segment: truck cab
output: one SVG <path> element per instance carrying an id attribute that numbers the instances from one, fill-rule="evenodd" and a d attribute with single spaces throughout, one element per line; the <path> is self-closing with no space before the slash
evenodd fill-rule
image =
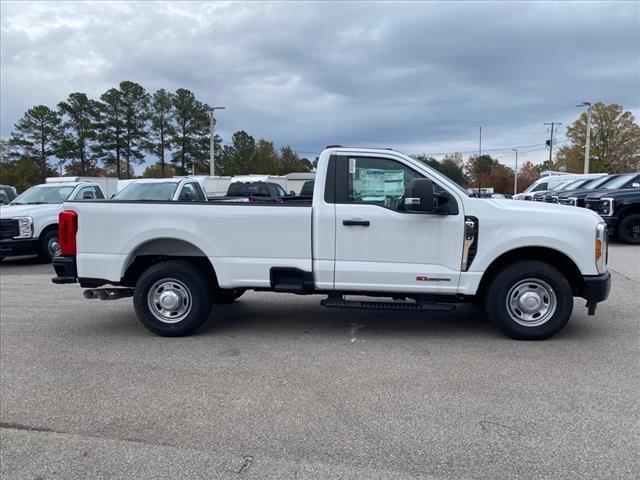
<path id="1" fill-rule="evenodd" d="M 0 207 L 0 259 L 5 257 L 37 254 L 42 261 L 49 262 L 54 257 L 60 255 L 60 247 L 58 237 L 58 216 L 63 207 L 63 202 L 70 200 L 77 201 L 99 199 L 104 199 L 105 195 L 101 187 L 98 183 L 90 181 L 49 181 L 48 183 L 37 185 L 28 189 L 14 199 L 7 205 Z"/>
<path id="2" fill-rule="evenodd" d="M 605 190 L 593 193 L 586 197 L 585 202 L 586 207 L 598 213 L 606 223 L 611 233 L 619 238 L 622 242 L 634 245 L 640 245 L 640 175 L 638 175 L 631 184 L 629 188 L 614 190 Z"/>

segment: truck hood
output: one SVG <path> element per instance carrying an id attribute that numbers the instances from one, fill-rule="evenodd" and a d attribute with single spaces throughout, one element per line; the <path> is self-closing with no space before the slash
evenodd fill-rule
<path id="1" fill-rule="evenodd" d="M 486 199 L 482 201 L 491 203 L 501 209 L 508 210 L 512 212 L 522 212 L 524 216 L 528 213 L 540 213 L 550 215 L 566 216 L 568 215 L 594 217 L 599 218 L 597 214 L 591 210 L 579 207 L 568 206 L 542 202 L 533 202 L 504 199 Z"/>
<path id="2" fill-rule="evenodd" d="M 18 216 L 31 216 L 31 217 L 49 213 L 53 213 L 61 209 L 62 204 L 36 204 L 34 205 L 5 205 L 0 207 L 0 218 L 4 219 L 11 218 Z"/>
<path id="3" fill-rule="evenodd" d="M 589 194 L 586 198 L 588 200 L 598 200 L 602 198 L 624 198 L 631 197 L 635 195 L 640 198 L 640 189 L 636 188 L 630 188 L 626 189 L 604 190 L 596 192 Z"/>

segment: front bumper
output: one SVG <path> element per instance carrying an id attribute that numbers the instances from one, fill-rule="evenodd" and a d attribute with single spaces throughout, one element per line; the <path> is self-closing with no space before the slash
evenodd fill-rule
<path id="1" fill-rule="evenodd" d="M 0 257 L 31 255 L 37 253 L 38 245 L 38 239 L 5 239 L 0 241 Z"/>
<path id="2" fill-rule="evenodd" d="M 595 311 L 596 304 L 607 299 L 609 295 L 611 286 L 611 275 L 609 271 L 607 271 L 603 274 L 594 276 L 583 276 L 583 283 L 577 295 L 587 300 L 587 306 L 589 309 L 589 314 L 592 315 Z"/>

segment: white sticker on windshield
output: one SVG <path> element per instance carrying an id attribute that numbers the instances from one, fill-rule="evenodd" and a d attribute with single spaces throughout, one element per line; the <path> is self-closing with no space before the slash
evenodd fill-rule
<path id="1" fill-rule="evenodd" d="M 356 170 L 356 159 L 354 158 L 349 158 L 349 174 L 355 174 Z"/>

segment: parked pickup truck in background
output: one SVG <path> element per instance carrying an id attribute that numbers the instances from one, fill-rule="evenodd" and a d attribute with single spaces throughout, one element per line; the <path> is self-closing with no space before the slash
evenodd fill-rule
<path id="1" fill-rule="evenodd" d="M 567 205 L 585 207 L 585 200 L 587 196 L 606 190 L 614 190 L 619 189 L 632 188 L 634 183 L 640 185 L 640 174 L 630 173 L 626 174 L 614 174 L 605 176 L 597 179 L 577 190 L 571 190 L 563 191 L 558 194 L 558 199 L 556 203 L 563 205 Z"/>
<path id="2" fill-rule="evenodd" d="M 35 186 L 30 188 L 17 197 L 7 205 L 0 207 L 0 259 L 10 256 L 37 254 L 41 260 L 48 262 L 54 257 L 60 254 L 60 247 L 58 239 L 58 215 L 63 208 L 62 204 L 66 200 L 77 200 L 104 199 L 105 195 L 102 186 L 94 181 L 64 181 L 56 179 L 47 183 Z"/>
<path id="3" fill-rule="evenodd" d="M 175 336 L 191 334 L 208 318 L 223 315 L 213 304 L 233 301 L 248 289 L 285 293 L 327 295 L 321 303 L 326 307 L 434 311 L 452 311 L 458 302 L 477 301 L 483 303 L 488 317 L 506 334 L 519 339 L 544 339 L 557 333 L 569 321 L 576 296 L 586 298 L 589 315 L 595 313 L 597 303 L 607 299 L 611 282 L 607 266 L 607 230 L 599 215 L 587 209 L 521 201 L 470 198 L 463 188 L 424 164 L 393 150 L 332 147 L 320 154 L 312 200 L 305 203 L 195 203 L 116 201 L 88 202 L 66 201 L 60 220 L 62 256 L 54 259 L 55 283 L 79 283 L 87 298 L 113 299 L 131 296 L 140 321 L 158 335 Z M 377 297 L 383 300 L 361 300 L 362 296 Z"/>
<path id="4" fill-rule="evenodd" d="M 206 194 L 199 180 L 186 178 L 143 179 L 135 180 L 127 184 L 113 199 L 123 201 L 163 201 L 186 202 L 207 202 Z"/>
<path id="5" fill-rule="evenodd" d="M 636 245 L 640 245 L 640 183 L 634 183 L 632 188 L 615 190 L 606 190 L 594 193 L 586 197 L 586 207 L 596 212 L 603 218 L 612 234 L 616 235 L 620 240 L 626 243 Z"/>

